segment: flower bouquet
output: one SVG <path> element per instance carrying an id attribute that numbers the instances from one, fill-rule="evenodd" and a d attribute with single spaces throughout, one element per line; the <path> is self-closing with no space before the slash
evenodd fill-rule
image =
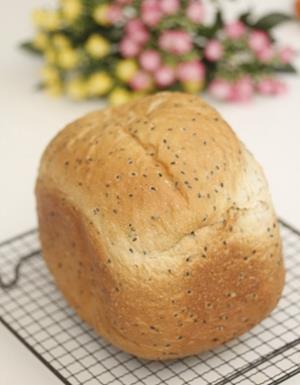
<path id="1" fill-rule="evenodd" d="M 291 47 L 279 47 L 272 35 L 272 29 L 279 24 L 291 19 L 289 15 L 274 13 L 255 20 L 251 12 L 243 13 L 233 21 L 225 22 L 222 11 L 217 2 L 213 2 L 214 12 L 213 20 L 208 23 L 205 3 L 200 0 L 60 0 L 56 10 L 35 10 L 32 18 L 38 31 L 31 41 L 23 44 L 24 48 L 42 56 L 44 63 L 41 73 L 41 87 L 54 96 L 64 93 L 77 100 L 92 98 L 106 97 L 111 104 L 118 105 L 138 96 L 160 90 L 182 90 L 193 93 L 197 93 L 205 89 L 216 98 L 225 101 L 248 101 L 256 92 L 266 95 L 275 95 L 285 91 L 285 84 L 275 77 L 278 72 L 296 72 L 291 63 L 295 54 Z"/>

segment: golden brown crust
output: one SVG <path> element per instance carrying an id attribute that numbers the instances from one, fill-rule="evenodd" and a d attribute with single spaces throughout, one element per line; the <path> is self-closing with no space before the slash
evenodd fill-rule
<path id="1" fill-rule="evenodd" d="M 205 350 L 243 333 L 264 318 L 276 305 L 283 287 L 284 272 L 279 231 L 265 180 L 261 168 L 217 112 L 197 97 L 178 93 L 160 93 L 123 106 L 92 113 L 66 127 L 49 145 L 42 160 L 36 189 L 41 239 L 45 258 L 62 292 L 78 313 L 102 335 L 119 347 L 138 356 L 153 359 L 164 359 L 184 356 Z"/>

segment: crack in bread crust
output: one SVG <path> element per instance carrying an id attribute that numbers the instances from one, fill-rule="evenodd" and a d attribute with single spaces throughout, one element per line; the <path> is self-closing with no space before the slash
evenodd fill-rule
<path id="1" fill-rule="evenodd" d="M 139 146 L 144 150 L 145 154 L 151 158 L 154 164 L 158 164 L 164 172 L 168 179 L 170 184 L 175 187 L 175 188 L 188 205 L 189 199 L 188 195 L 184 189 L 171 171 L 169 166 L 165 162 L 159 158 L 158 153 L 159 151 L 154 145 L 145 143 L 136 135 L 127 130 L 123 127 L 121 127 L 121 130 L 124 134 L 129 136 Z M 152 155 L 149 154 L 149 150 L 151 150 Z"/>

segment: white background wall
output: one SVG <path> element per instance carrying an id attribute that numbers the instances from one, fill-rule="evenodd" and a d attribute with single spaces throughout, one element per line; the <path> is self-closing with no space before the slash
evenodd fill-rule
<path id="1" fill-rule="evenodd" d="M 28 0 L 1 0 L 0 27 L 0 200 L 0 241 L 32 227 L 36 226 L 35 207 L 33 188 L 39 159 L 43 149 L 56 132 L 68 122 L 93 109 L 102 107 L 100 102 L 73 103 L 66 100 L 52 100 L 34 89 L 40 66 L 39 62 L 16 48 L 19 42 L 32 34 L 29 18 L 30 12 L 34 7 L 56 1 Z M 263 166 L 265 170 L 278 214 L 292 224 L 300 228 L 300 207 L 299 203 L 300 187 L 300 77 L 287 77 L 290 90 L 287 95 L 274 99 L 258 98 L 250 104 L 215 104 Z M 6 331 L 0 327 L 0 385 L 53 385 L 59 382 Z M 233 7 L 241 7 L 252 4 L 258 12 L 273 9 L 290 10 L 292 2 L 280 0 L 251 1 L 229 2 L 229 15 Z M 280 39 L 293 45 L 300 51 L 300 24 L 280 28 L 278 32 Z M 300 384 L 300 377 L 290 380 L 289 384 Z"/>

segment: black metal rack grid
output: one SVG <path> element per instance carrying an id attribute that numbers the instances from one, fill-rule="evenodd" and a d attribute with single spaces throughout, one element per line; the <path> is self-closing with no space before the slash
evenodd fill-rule
<path id="1" fill-rule="evenodd" d="M 245 335 L 207 353 L 175 361 L 165 362 L 151 362 L 137 359 L 130 355 L 120 351 L 95 335 L 93 331 L 79 319 L 66 303 L 56 288 L 40 255 L 40 247 L 36 230 L 31 231 L 0 244 L 0 270 L 2 279 L 9 280 L 12 276 L 17 262 L 24 257 L 28 260 L 21 267 L 20 280 L 16 286 L 8 290 L 0 289 L 0 321 L 57 376 L 66 384 L 77 385 L 154 385 L 158 384 L 179 385 L 183 384 L 196 385 L 223 385 L 227 384 L 258 385 L 278 384 L 300 372 L 300 233 L 285 223 L 281 223 L 282 234 L 286 259 L 287 273 L 286 284 L 283 296 L 276 310 L 263 322 Z"/>

